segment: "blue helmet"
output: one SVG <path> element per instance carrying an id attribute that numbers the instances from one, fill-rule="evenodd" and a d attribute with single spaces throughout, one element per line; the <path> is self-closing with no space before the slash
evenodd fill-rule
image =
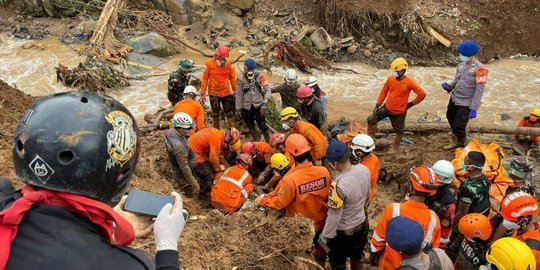
<path id="1" fill-rule="evenodd" d="M 480 50 L 480 47 L 476 42 L 472 41 L 468 40 L 470 41 L 465 41 L 459 44 L 458 47 L 458 52 L 462 55 L 467 57 L 471 57 L 477 55 Z"/>
<path id="2" fill-rule="evenodd" d="M 250 69 L 254 69 L 258 66 L 257 65 L 254 59 L 250 58 L 248 58 L 245 62 L 245 64 L 244 62 L 246 68 Z"/>

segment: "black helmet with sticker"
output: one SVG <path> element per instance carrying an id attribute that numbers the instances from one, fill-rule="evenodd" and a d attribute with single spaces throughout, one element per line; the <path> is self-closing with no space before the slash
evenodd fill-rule
<path id="1" fill-rule="evenodd" d="M 92 198 L 111 205 L 116 204 L 125 193 L 136 165 L 140 149 L 137 123 L 128 109 L 115 99 L 90 92 L 83 91 L 56 94 L 43 98 L 28 109 L 16 128 L 13 145 L 13 158 L 16 174 L 24 183 L 46 189 L 73 193 Z"/>

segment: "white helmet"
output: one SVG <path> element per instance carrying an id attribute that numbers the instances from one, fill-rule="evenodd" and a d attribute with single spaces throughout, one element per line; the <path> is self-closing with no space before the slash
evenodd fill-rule
<path id="1" fill-rule="evenodd" d="M 313 76 L 310 76 L 308 80 L 306 81 L 306 85 L 310 87 L 312 87 L 318 83 L 317 78 Z"/>
<path id="2" fill-rule="evenodd" d="M 365 134 L 359 134 L 354 137 L 351 142 L 352 155 L 356 158 L 361 158 L 356 155 L 356 150 L 359 150 L 365 153 L 369 153 L 375 149 L 375 143 L 374 141 L 369 135 Z"/>
<path id="3" fill-rule="evenodd" d="M 182 112 L 178 112 L 180 113 L 177 113 L 173 116 L 172 123 L 175 128 L 190 129 L 192 129 L 194 124 L 193 120 L 189 114 Z"/>
<path id="4" fill-rule="evenodd" d="M 286 82 L 292 82 L 297 80 L 297 75 L 295 70 L 293 69 L 287 69 L 285 73 L 284 78 Z"/>
<path id="5" fill-rule="evenodd" d="M 197 91 L 195 87 L 191 85 L 187 85 L 185 88 L 183 93 L 184 95 L 191 94 L 197 95 Z"/>
<path id="6" fill-rule="evenodd" d="M 446 160 L 440 160 L 436 162 L 435 162 L 432 168 L 438 176 L 440 185 L 441 184 L 449 184 L 452 182 L 454 175 L 455 170 L 451 162 L 450 162 Z"/>

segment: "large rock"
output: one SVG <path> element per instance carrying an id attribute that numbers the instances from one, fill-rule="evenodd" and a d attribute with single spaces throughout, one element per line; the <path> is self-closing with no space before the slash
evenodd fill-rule
<path id="1" fill-rule="evenodd" d="M 165 62 L 160 58 L 152 55 L 135 53 L 129 53 L 127 56 L 127 60 L 132 64 L 128 65 L 128 69 L 130 73 L 135 74 L 140 74 L 149 73 L 153 71 L 150 67 L 160 66 Z"/>
<path id="2" fill-rule="evenodd" d="M 319 51 L 323 51 L 329 48 L 333 45 L 333 41 L 329 34 L 328 34 L 324 28 L 321 27 L 311 34 L 310 38 L 314 45 Z"/>
<path id="3" fill-rule="evenodd" d="M 167 41 L 164 37 L 157 33 L 152 32 L 140 37 L 131 38 L 127 42 L 127 44 L 132 47 L 138 52 L 145 53 L 161 57 L 165 57 L 178 53 Z"/>
<path id="4" fill-rule="evenodd" d="M 192 5 L 191 0 L 151 0 L 151 1 L 157 9 L 164 11 L 171 16 L 172 19 L 176 22 L 183 25 L 190 25 L 193 21 L 193 17 L 191 13 Z"/>

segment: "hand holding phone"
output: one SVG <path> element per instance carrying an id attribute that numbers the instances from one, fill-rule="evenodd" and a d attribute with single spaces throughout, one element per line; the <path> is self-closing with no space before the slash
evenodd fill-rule
<path id="1" fill-rule="evenodd" d="M 175 197 L 174 205 L 168 203 L 162 208 L 157 217 L 154 226 L 154 235 L 155 235 L 157 251 L 166 250 L 177 250 L 179 238 L 184 228 L 187 217 L 187 212 L 183 208 L 183 204 L 181 196 L 175 192 L 170 193 Z"/>
<path id="2" fill-rule="evenodd" d="M 143 238 L 148 236 L 152 232 L 153 226 L 153 221 L 152 216 L 143 215 L 139 215 L 123 210 L 126 201 L 129 195 L 124 195 L 119 203 L 112 209 L 116 212 L 130 223 L 133 227 L 135 234 L 135 238 Z"/>

